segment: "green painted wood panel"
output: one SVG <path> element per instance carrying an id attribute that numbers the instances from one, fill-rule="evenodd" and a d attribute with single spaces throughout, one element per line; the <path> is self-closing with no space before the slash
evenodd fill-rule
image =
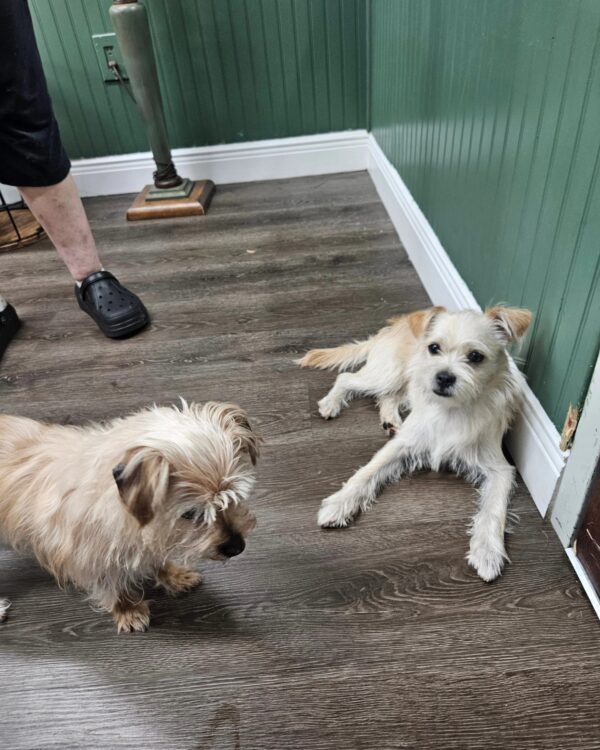
<path id="1" fill-rule="evenodd" d="M 560 430 L 569 403 L 582 403 L 600 345 L 600 186 L 598 176 L 600 153 L 600 2 L 591 0 L 372 0 L 370 7 L 370 120 L 374 135 L 407 184 L 481 305 L 502 301 L 531 308 L 536 314 L 534 326 L 518 356 L 533 389 Z"/>
<path id="2" fill-rule="evenodd" d="M 172 147 L 195 146 L 336 131 L 366 126 L 366 0 L 146 0 L 155 46 Z M 112 30 L 108 14 L 111 0 L 29 0 L 50 91 L 69 155 L 73 159 L 148 150 L 146 138 L 134 105 L 116 83 L 103 83 L 90 36 Z"/>

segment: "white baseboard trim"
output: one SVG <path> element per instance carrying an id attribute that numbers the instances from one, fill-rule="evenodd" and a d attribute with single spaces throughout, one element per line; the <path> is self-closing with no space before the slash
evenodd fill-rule
<path id="1" fill-rule="evenodd" d="M 572 547 L 569 547 L 565 549 L 566 554 L 574 569 L 580 582 L 582 585 L 588 597 L 597 616 L 600 620 L 600 598 L 587 574 L 587 573 L 579 561 Z"/>
<path id="2" fill-rule="evenodd" d="M 395 168 L 382 151 L 373 135 L 368 136 L 369 161 L 368 169 L 376 188 L 413 265 L 434 304 L 444 305 L 449 309 L 481 309 L 474 296 L 450 259 L 428 221 L 417 204 Z M 531 389 L 527 388 L 521 413 L 507 438 L 507 445 L 518 469 L 541 515 L 545 515 L 564 464 L 565 456 L 559 447 L 560 435 Z"/>
<path id="3" fill-rule="evenodd" d="M 181 175 L 192 179 L 210 179 L 219 184 L 267 180 L 366 170 L 368 155 L 367 146 L 368 134 L 365 129 L 340 132 L 212 146 L 175 149 L 172 157 Z M 82 196 L 87 197 L 138 192 L 151 181 L 155 166 L 150 152 L 77 160 L 72 162 L 72 173 Z"/>

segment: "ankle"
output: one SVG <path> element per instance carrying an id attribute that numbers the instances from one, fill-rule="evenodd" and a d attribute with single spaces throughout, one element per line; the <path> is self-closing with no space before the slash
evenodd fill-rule
<path id="1" fill-rule="evenodd" d="M 75 277 L 74 275 L 74 278 L 75 282 L 78 287 L 81 287 L 84 280 L 89 276 L 100 271 L 105 271 L 105 269 L 102 265 L 98 270 L 98 268 L 80 277 L 79 276 Z"/>

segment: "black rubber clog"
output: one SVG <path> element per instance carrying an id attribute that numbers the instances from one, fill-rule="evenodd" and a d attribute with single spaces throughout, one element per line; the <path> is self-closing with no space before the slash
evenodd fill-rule
<path id="1" fill-rule="evenodd" d="M 146 326 L 149 322 L 149 315 L 144 305 L 138 297 L 120 284 L 116 277 L 107 271 L 100 271 L 91 274 L 83 280 L 80 287 L 75 285 L 75 294 L 80 308 L 94 320 L 102 332 L 109 338 L 123 338 L 134 334 Z"/>
<path id="2" fill-rule="evenodd" d="M 0 312 L 0 358 L 3 356 L 4 352 L 15 335 L 21 326 L 21 322 L 13 306 L 9 304 Z"/>

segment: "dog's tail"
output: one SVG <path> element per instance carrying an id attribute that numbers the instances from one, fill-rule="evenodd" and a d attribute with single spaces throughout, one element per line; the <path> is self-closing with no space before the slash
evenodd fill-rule
<path id="1" fill-rule="evenodd" d="M 368 356 L 373 344 L 372 339 L 345 344 L 334 348 L 320 349 L 314 349 L 309 351 L 300 359 L 295 362 L 302 367 L 310 367 L 320 369 L 331 369 L 346 370 L 364 363 Z"/>

